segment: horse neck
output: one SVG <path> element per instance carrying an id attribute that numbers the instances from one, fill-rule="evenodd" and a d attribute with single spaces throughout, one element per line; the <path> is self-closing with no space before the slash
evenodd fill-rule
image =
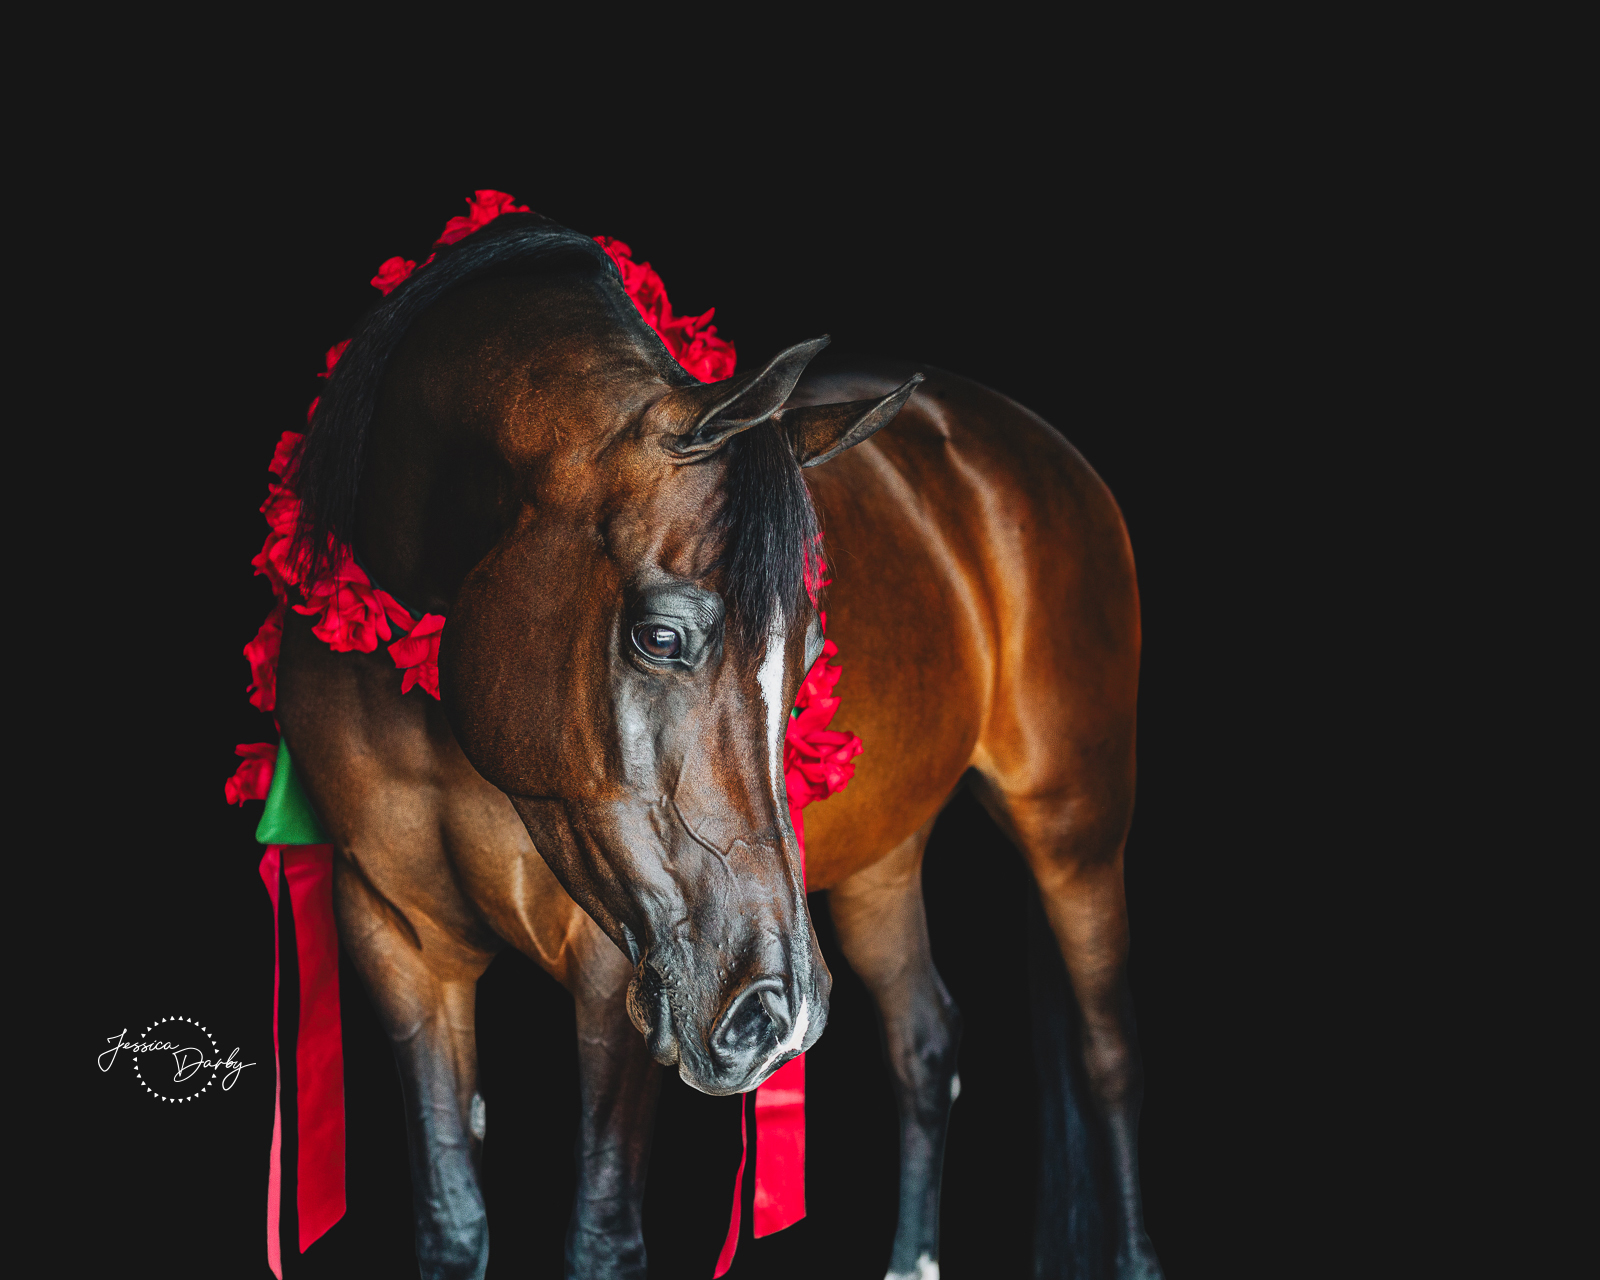
<path id="1" fill-rule="evenodd" d="M 630 416 L 628 402 L 648 396 L 650 386 L 684 377 L 624 293 L 604 282 L 552 289 L 547 283 L 508 280 L 485 283 L 444 301 L 422 321 L 388 374 L 368 434 L 354 545 L 374 580 L 414 609 L 447 614 L 464 578 L 518 520 L 531 479 L 559 466 L 581 482 L 586 464 Z"/>

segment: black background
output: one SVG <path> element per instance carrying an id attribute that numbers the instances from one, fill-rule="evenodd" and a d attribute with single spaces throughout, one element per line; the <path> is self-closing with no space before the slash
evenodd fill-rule
<path id="1" fill-rule="evenodd" d="M 390 254 L 419 259 L 474 187 L 495 187 L 578 230 L 619 236 L 659 270 L 680 313 L 710 308 L 745 366 L 805 337 L 834 335 L 821 363 L 874 353 L 923 360 L 997 387 L 1056 423 L 1103 476 L 1123 508 L 1139 569 L 1144 616 L 1138 807 L 1127 856 L 1134 990 L 1148 1080 L 1141 1142 L 1149 1228 L 1170 1276 L 1319 1273 L 1342 1257 L 1344 1204 L 1390 1213 L 1381 1169 L 1359 1194 L 1344 1183 L 1341 1162 L 1365 1132 L 1329 1075 L 1345 1055 L 1331 926 L 1345 854 L 1329 804 L 1329 715 L 1347 691 L 1317 648 L 1344 625 L 1329 511 L 1361 466 L 1331 442 L 1370 337 L 1342 326 L 1341 300 L 1361 273 L 1353 238 L 1328 235 L 1336 194 L 1296 158 L 1326 143 L 1273 130 L 1241 134 L 1163 103 L 1082 122 L 1067 103 L 1037 99 L 978 115 L 903 108 L 814 131 L 744 139 L 709 130 L 693 146 L 570 119 L 560 131 L 498 119 L 487 142 L 444 125 L 380 137 L 375 124 L 240 123 L 227 142 L 188 115 L 116 132 L 85 225 L 99 238 L 61 315 L 62 343 L 85 344 L 42 432 L 83 478 L 69 536 L 84 542 L 75 592 L 93 599 L 93 618 L 59 639 L 79 687 L 46 731 L 46 753 L 82 762 L 85 738 L 98 744 L 79 795 L 94 837 L 62 855 L 90 881 L 74 931 L 89 962 L 70 994 L 74 1089 L 89 1118 L 69 1175 L 94 1227 L 67 1246 L 103 1260 L 158 1238 L 171 1274 L 265 1276 L 263 1225 L 273 1086 L 270 1043 L 273 919 L 255 868 L 254 817 L 222 804 L 235 744 L 272 738 L 271 724 L 246 704 L 243 647 L 271 602 L 247 564 L 262 540 L 265 464 L 281 431 L 301 428 L 324 355 L 378 295 L 366 282 Z M 935 958 L 967 1021 L 945 1178 L 943 1272 L 949 1279 L 1027 1274 L 1035 1119 L 1027 1019 L 1023 864 L 971 801 L 959 798 L 939 822 L 924 875 Z M 526 959 L 503 955 L 480 984 L 479 1028 L 493 1276 L 557 1274 L 571 1191 L 576 1089 L 571 1000 Z M 882 1276 L 895 1219 L 895 1115 L 868 999 L 837 953 L 820 898 L 811 904 L 836 983 L 828 1033 L 808 1059 L 809 1218 L 786 1234 L 742 1245 L 733 1275 Z M 291 1276 L 406 1276 L 411 1270 L 409 1192 L 397 1076 L 365 996 L 347 967 L 343 977 L 350 1212 L 306 1257 L 285 1251 Z M 736 1104 L 695 1094 L 673 1078 L 665 1082 L 645 1217 L 654 1275 L 708 1276 L 725 1228 L 738 1145 Z M 232 1092 L 178 1108 L 148 1101 L 123 1062 L 104 1076 L 89 1066 L 104 1037 L 172 1013 L 197 1017 L 254 1064 Z"/>

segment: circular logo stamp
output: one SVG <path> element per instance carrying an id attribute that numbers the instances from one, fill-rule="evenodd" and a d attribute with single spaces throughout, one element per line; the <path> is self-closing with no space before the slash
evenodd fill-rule
<path id="1" fill-rule="evenodd" d="M 221 1056 L 215 1041 L 206 1027 L 191 1018 L 175 1016 L 156 1020 L 143 1030 L 134 1042 L 124 1044 L 133 1051 L 133 1066 L 136 1079 L 154 1098 L 173 1103 L 183 1103 L 201 1096 L 216 1083 Z"/>

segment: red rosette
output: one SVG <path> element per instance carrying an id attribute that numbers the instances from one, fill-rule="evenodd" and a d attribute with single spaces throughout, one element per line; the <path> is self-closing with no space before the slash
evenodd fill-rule
<path id="1" fill-rule="evenodd" d="M 436 244 L 453 244 L 478 230 L 504 213 L 529 211 L 528 207 L 514 204 L 514 197 L 502 192 L 484 189 L 476 191 L 468 201 L 469 215 L 453 217 L 447 223 Z"/>
<path id="2" fill-rule="evenodd" d="M 277 754 L 277 743 L 238 744 L 236 754 L 244 758 L 234 775 L 225 782 L 226 803 L 242 805 L 248 800 L 265 799 L 269 792 Z"/>
<path id="3" fill-rule="evenodd" d="M 276 667 L 278 663 L 286 605 L 286 599 L 280 599 L 261 626 L 255 638 L 245 646 L 243 651 L 251 669 L 251 683 L 249 687 L 249 701 L 261 712 L 271 712 L 275 707 L 276 685 Z"/>
<path id="4" fill-rule="evenodd" d="M 319 378 L 328 378 L 350 343 L 350 339 L 347 339 L 338 343 L 327 351 L 325 358 L 326 367 L 325 371 L 318 374 Z"/>
<path id="5" fill-rule="evenodd" d="M 411 275 L 416 268 L 416 262 L 396 256 L 388 259 L 380 265 L 377 275 L 369 282 L 385 296 Z"/>
<path id="6" fill-rule="evenodd" d="M 425 614 L 407 636 L 388 646 L 388 650 L 397 667 L 403 670 L 402 695 L 419 685 L 436 700 L 440 698 L 438 670 L 438 653 L 445 619 L 442 615 Z"/>

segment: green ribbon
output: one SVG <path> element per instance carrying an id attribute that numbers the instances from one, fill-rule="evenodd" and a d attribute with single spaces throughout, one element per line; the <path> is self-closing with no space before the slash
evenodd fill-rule
<path id="1" fill-rule="evenodd" d="M 255 833 L 256 840 L 263 845 L 310 845 L 331 843 L 330 837 L 324 831 L 294 770 L 287 746 L 281 736 L 272 781 L 262 817 Z"/>

